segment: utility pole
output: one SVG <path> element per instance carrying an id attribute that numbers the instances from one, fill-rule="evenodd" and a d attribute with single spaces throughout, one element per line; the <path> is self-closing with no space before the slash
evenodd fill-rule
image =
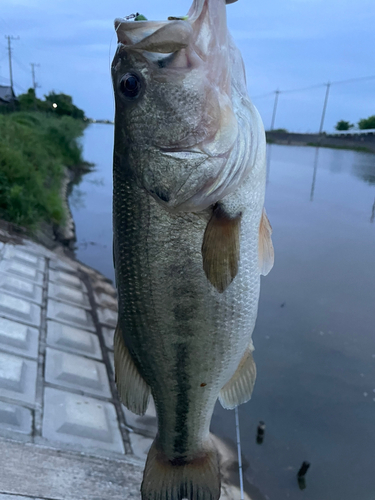
<path id="1" fill-rule="evenodd" d="M 12 70 L 11 51 L 11 40 L 19 40 L 19 36 L 15 37 L 11 36 L 10 37 L 9 35 L 4 37 L 8 40 L 8 48 L 9 66 L 10 82 L 12 90 L 13 90 L 13 77 Z"/>
<path id="2" fill-rule="evenodd" d="M 271 129 L 271 132 L 274 128 L 274 126 L 275 120 L 277 107 L 278 103 L 278 99 L 280 92 L 281 91 L 277 90 L 275 92 L 275 100 L 274 105 L 272 118 L 270 131 Z"/>
<path id="3" fill-rule="evenodd" d="M 40 64 L 34 63 L 30 63 L 31 67 L 32 75 L 32 79 L 34 91 L 36 94 L 36 89 L 41 86 L 36 82 L 35 77 L 35 67 L 40 67 Z"/>
<path id="4" fill-rule="evenodd" d="M 324 103 L 321 120 L 319 132 L 319 134 L 321 134 L 323 130 L 324 122 L 326 111 L 328 100 L 329 93 L 331 84 L 329 81 L 327 84 L 325 84 L 327 88 L 326 91 Z"/>

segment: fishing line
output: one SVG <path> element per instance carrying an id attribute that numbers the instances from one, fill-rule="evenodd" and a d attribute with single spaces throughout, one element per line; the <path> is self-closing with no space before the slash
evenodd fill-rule
<path id="1" fill-rule="evenodd" d="M 241 495 L 240 500 L 244 500 L 244 495 L 243 478 L 242 457 L 241 451 L 240 432 L 239 416 L 238 409 L 238 405 L 235 409 L 236 434 L 237 442 L 238 459 L 239 469 L 240 489 Z"/>

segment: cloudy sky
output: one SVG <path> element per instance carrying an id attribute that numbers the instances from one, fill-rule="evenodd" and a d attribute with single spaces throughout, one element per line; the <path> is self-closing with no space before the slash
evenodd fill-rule
<path id="1" fill-rule="evenodd" d="M 285 91 L 320 85 L 309 90 L 280 94 L 275 126 L 295 131 L 316 131 L 319 127 L 325 92 L 324 83 L 375 76 L 375 0 L 239 0 L 227 8 L 229 27 L 243 55 L 247 72 L 249 93 L 262 115 L 266 128 L 270 127 L 275 90 Z M 109 0 L 103 1 L 73 0 L 1 0 L 0 21 L 0 84 L 9 84 L 9 76 L 6 35 L 20 36 L 19 40 L 13 41 L 13 69 L 16 93 L 21 93 L 31 86 L 31 62 L 41 64 L 36 68 L 37 80 L 41 86 L 37 95 L 53 90 L 71 94 L 75 103 L 92 118 L 113 118 L 113 102 L 109 68 L 116 44 L 112 20 L 138 11 L 150 19 L 165 19 L 171 15 L 183 15 L 189 10 L 191 0 Z M 375 114 L 375 78 L 332 85 L 327 110 L 325 129 L 330 131 L 340 118 L 356 123 L 360 118 Z"/>

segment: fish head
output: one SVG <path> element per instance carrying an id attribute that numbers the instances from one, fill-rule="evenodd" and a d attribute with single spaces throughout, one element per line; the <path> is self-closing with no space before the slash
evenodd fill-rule
<path id="1" fill-rule="evenodd" d="M 112 65 L 112 74 L 116 106 L 115 156 L 138 180 L 157 200 L 168 208 L 202 209 L 212 204 L 212 199 L 206 193 L 211 193 L 234 145 L 238 134 L 238 122 L 233 108 L 232 97 L 230 46 L 226 20 L 226 0 L 194 0 L 187 17 L 168 21 L 126 21 L 119 19 L 114 22 L 119 43 Z"/>

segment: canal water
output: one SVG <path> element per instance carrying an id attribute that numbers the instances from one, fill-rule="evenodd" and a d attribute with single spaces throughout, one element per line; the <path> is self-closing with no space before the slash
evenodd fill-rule
<path id="1" fill-rule="evenodd" d="M 341 150 L 271 145 L 268 149 L 268 178 L 266 207 L 274 231 L 275 265 L 271 273 L 263 278 L 257 325 L 253 336 L 258 374 L 252 400 L 239 408 L 242 447 L 246 463 L 246 485 L 254 500 L 375 500 L 375 155 Z M 86 131 L 83 143 L 85 159 L 96 164 L 96 171 L 85 176 L 81 184 L 73 189 L 71 200 L 78 240 L 77 257 L 113 280 L 111 211 L 113 126 L 107 125 L 91 125 Z M 223 410 L 218 404 L 212 422 L 212 431 L 229 442 L 235 443 L 234 412 Z M 303 461 L 311 462 L 304 486 L 297 483 L 296 475 Z M 264 441 L 259 445 L 256 440 L 256 431 L 259 421 L 264 421 L 266 426 Z"/>

